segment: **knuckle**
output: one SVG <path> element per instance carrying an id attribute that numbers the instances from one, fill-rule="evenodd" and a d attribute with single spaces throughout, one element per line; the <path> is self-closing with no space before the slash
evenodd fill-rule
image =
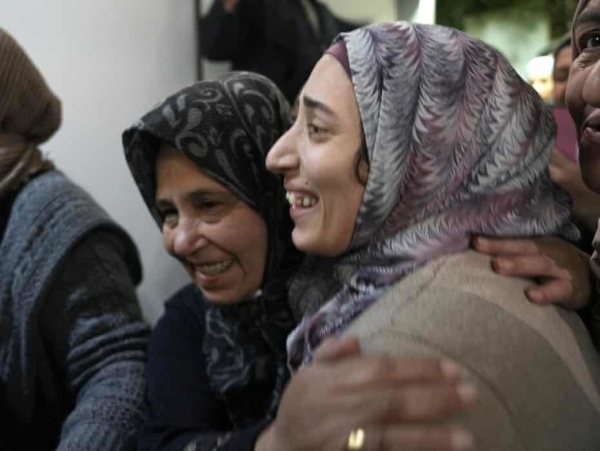
<path id="1" fill-rule="evenodd" d="M 550 272 L 555 268 L 555 264 L 554 260 L 547 255 L 545 254 L 541 254 L 540 262 L 540 266 L 542 270 L 549 273 Z"/>
<path id="2" fill-rule="evenodd" d="M 558 273 L 560 277 L 561 278 L 568 282 L 572 285 L 573 279 L 574 279 L 572 274 L 568 269 L 562 268 L 558 268 Z"/>
<path id="3" fill-rule="evenodd" d="M 564 286 L 565 297 L 570 297 L 574 294 L 575 290 L 574 289 L 574 285 L 572 282 L 572 280 L 564 280 L 563 284 Z"/>
<path id="4" fill-rule="evenodd" d="M 542 253 L 540 248 L 536 242 L 532 240 L 526 240 L 524 244 L 524 248 L 530 253 L 534 254 L 538 254 Z"/>
<path id="5" fill-rule="evenodd" d="M 394 362 L 392 358 L 387 356 L 381 356 L 375 360 L 371 366 L 369 376 L 370 380 L 380 380 L 389 377 L 393 375 L 395 370 L 395 366 Z"/>

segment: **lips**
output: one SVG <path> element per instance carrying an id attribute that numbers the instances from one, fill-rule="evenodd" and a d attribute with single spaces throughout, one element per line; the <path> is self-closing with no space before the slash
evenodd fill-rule
<path id="1" fill-rule="evenodd" d="M 581 129 L 580 146 L 580 152 L 600 152 L 600 111 L 594 111 L 585 121 Z"/>
<path id="2" fill-rule="evenodd" d="M 587 117 L 583 124 L 582 128 L 582 132 L 585 132 L 586 129 L 591 129 L 596 131 L 600 131 L 600 110 L 596 110 Z"/>

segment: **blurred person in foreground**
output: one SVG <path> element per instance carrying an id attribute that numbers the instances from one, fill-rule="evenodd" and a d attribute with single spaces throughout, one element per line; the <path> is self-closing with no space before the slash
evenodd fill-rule
<path id="1" fill-rule="evenodd" d="M 71 451 L 131 450 L 144 418 L 145 362 L 149 328 L 143 323 L 134 287 L 141 280 L 141 267 L 135 245 L 125 231 L 112 221 L 90 196 L 54 167 L 53 163 L 42 154 L 38 147 L 55 133 L 61 123 L 61 104 L 19 44 L 4 30 L 0 29 L 0 214 L 0 385 L 0 416 L 3 426 L 0 442 L 1 450 L 32 449 Z"/>

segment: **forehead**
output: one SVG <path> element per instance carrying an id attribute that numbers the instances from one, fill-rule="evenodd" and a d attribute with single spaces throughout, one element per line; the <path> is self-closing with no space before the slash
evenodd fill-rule
<path id="1" fill-rule="evenodd" d="M 303 94 L 328 106 L 338 115 L 342 118 L 346 116 L 357 116 L 358 112 L 353 86 L 346 72 L 338 61 L 332 55 L 324 55 L 318 62 L 312 72 L 303 90 Z"/>
<path id="2" fill-rule="evenodd" d="M 573 26 L 575 29 L 580 25 L 588 23 L 600 23 L 600 0 L 590 0 L 581 12 Z"/>
<path id="3" fill-rule="evenodd" d="M 220 192 L 229 192 L 225 187 L 204 172 L 200 167 L 178 150 L 170 146 L 162 146 L 158 152 L 156 162 L 156 178 L 157 196 L 173 191 L 182 192 L 201 190 Z"/>

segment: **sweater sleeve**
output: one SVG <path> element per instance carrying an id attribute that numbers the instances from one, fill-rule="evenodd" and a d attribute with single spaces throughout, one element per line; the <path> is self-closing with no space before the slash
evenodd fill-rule
<path id="1" fill-rule="evenodd" d="M 142 431 L 138 445 L 139 450 L 179 451 L 193 449 L 198 451 L 211 450 L 221 442 L 220 450 L 252 451 L 258 435 L 266 425 L 258 425 L 242 430 L 232 431 L 232 425 L 227 414 L 226 406 L 210 386 L 206 372 L 202 348 L 204 333 L 203 310 L 199 305 L 191 309 L 189 298 L 186 303 L 184 298 L 193 296 L 193 287 L 189 286 L 178 293 L 166 305 L 165 314 L 159 321 L 153 332 L 149 349 L 147 373 L 148 377 L 148 386 L 147 397 L 150 411 L 148 420 Z M 203 302 L 200 298 L 191 302 Z"/>
<path id="2" fill-rule="evenodd" d="M 42 333 L 61 378 L 64 389 L 72 400 L 73 407 L 62 426 L 60 441 L 57 447 L 59 451 L 129 450 L 134 448 L 136 436 L 145 418 L 144 394 L 145 388 L 144 368 L 150 328 L 143 322 L 134 286 L 125 263 L 125 244 L 119 236 L 109 230 L 95 230 L 90 233 L 69 252 L 54 280 L 43 315 Z"/>

